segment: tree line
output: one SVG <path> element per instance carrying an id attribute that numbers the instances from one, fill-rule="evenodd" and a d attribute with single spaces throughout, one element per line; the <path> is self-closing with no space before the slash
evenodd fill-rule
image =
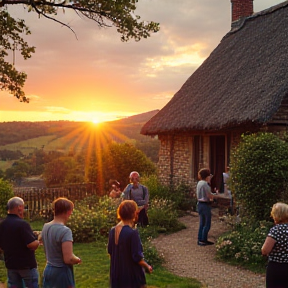
<path id="1" fill-rule="evenodd" d="M 94 149 L 83 151 L 75 155 L 73 152 L 65 153 L 53 151 L 46 152 L 41 149 L 37 149 L 28 156 L 24 156 L 20 159 L 14 162 L 12 166 L 4 171 L 0 171 L 0 178 L 10 181 L 16 185 L 21 186 L 22 180 L 27 177 L 35 175 L 42 175 L 47 187 L 57 187 L 69 184 L 75 183 L 94 182 L 100 195 L 104 194 L 109 190 L 109 179 L 117 179 L 121 184 L 122 188 L 128 184 L 129 180 L 129 175 L 132 170 L 137 170 L 141 174 L 152 174 L 156 173 L 156 166 L 144 153 L 133 145 L 128 143 L 121 143 L 111 142 L 102 149 Z"/>

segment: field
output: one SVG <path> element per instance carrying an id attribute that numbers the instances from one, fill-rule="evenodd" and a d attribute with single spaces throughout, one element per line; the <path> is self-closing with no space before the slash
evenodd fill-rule
<path id="1" fill-rule="evenodd" d="M 56 135 L 50 135 L 46 136 L 43 136 L 26 140 L 21 141 L 16 143 L 9 144 L 0 146 L 0 150 L 5 150 L 3 149 L 15 151 L 20 150 L 24 155 L 28 155 L 34 151 L 36 149 L 41 149 L 46 148 L 44 149 L 48 151 L 51 150 L 56 150 L 59 146 L 63 149 L 63 142 L 60 146 L 61 141 Z"/>
<path id="2" fill-rule="evenodd" d="M 11 161 L 0 161 L 0 170 L 4 171 L 9 168 L 10 168 L 14 161 L 13 160 Z"/>
<path id="3" fill-rule="evenodd" d="M 70 151 L 71 147 L 67 142 L 64 137 L 59 138 L 57 135 L 48 135 L 21 141 L 16 143 L 9 144 L 0 146 L 0 150 L 9 150 L 16 151 L 18 150 L 22 152 L 22 154 L 26 156 L 33 152 L 37 149 L 42 149 L 46 152 L 53 151 L 63 152 L 65 155 Z M 12 165 L 16 161 L 10 160 L 4 161 L 0 160 L 0 169 L 4 171 Z M 73 148 L 77 151 L 77 147 Z M 80 146 L 79 149 L 80 151 Z"/>

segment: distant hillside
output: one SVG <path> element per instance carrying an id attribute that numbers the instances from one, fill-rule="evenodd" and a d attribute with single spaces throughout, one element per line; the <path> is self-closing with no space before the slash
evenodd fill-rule
<path id="1" fill-rule="evenodd" d="M 73 131 L 80 131 L 84 129 L 90 123 L 86 122 L 62 121 L 54 121 L 32 122 L 17 121 L 13 122 L 0 122 L 0 146 L 9 144 L 16 143 L 30 139 L 37 138 L 41 136 L 46 136 L 53 135 L 58 138 L 61 137 L 66 136 L 73 133 Z M 141 127 L 156 114 L 160 110 L 156 110 L 148 112 L 139 114 L 122 119 L 109 122 L 105 122 L 104 124 L 121 130 L 119 132 L 130 138 L 136 139 L 132 136 L 134 136 L 139 139 Z M 129 135 L 125 134 L 126 129 Z M 131 130 L 127 129 L 130 125 Z"/>
<path id="2" fill-rule="evenodd" d="M 24 155 L 28 155 L 37 149 L 42 149 L 46 151 L 56 151 L 66 153 L 71 151 L 78 152 L 88 149 L 97 142 L 102 148 L 111 141 L 122 142 L 131 142 L 139 149 L 143 151 L 152 161 L 157 162 L 158 158 L 159 145 L 158 140 L 140 134 L 141 127 L 156 114 L 160 110 L 156 110 L 113 121 L 105 122 L 96 127 L 93 123 L 87 122 L 59 121 L 29 122 L 8 122 L 0 123 L 0 150 L 17 151 L 21 151 Z"/>
<path id="3" fill-rule="evenodd" d="M 144 125 L 147 121 L 148 121 L 155 115 L 160 111 L 158 110 L 155 110 L 147 112 L 140 114 L 134 115 L 129 117 L 118 120 L 112 121 L 108 123 L 115 124 L 139 124 L 139 123 Z"/>

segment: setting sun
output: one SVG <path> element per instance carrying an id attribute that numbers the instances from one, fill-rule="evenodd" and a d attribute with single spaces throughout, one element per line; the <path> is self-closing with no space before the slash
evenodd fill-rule
<path id="1" fill-rule="evenodd" d="M 93 119 L 91 122 L 94 124 L 96 124 L 100 123 L 99 119 Z"/>

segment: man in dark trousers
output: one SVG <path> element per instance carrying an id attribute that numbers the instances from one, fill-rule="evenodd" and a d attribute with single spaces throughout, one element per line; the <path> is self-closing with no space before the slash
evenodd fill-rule
<path id="1" fill-rule="evenodd" d="M 36 238 L 29 224 L 24 219 L 24 202 L 22 198 L 18 197 L 13 197 L 8 201 L 7 206 L 8 212 L 7 216 L 0 224 L 0 249 L 4 251 L 4 255 L 5 265 L 7 269 L 8 283 L 8 287 L 19 288 L 38 288 L 38 276 L 37 265 L 35 255 L 35 250 L 39 247 L 39 242 Z"/>
<path id="2" fill-rule="evenodd" d="M 145 186 L 140 184 L 140 176 L 138 172 L 134 171 L 132 172 L 131 172 L 129 177 L 131 183 L 127 185 L 123 192 L 123 198 L 126 200 L 133 200 L 137 203 L 138 207 L 138 224 L 142 227 L 149 225 L 147 213 L 149 198 L 148 188 Z"/>

